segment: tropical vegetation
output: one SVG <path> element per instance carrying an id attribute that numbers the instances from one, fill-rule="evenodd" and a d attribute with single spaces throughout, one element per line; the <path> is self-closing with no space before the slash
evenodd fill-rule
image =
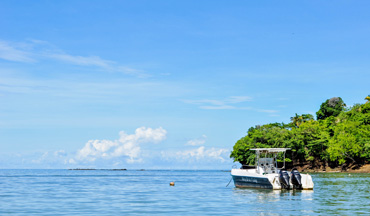
<path id="1" fill-rule="evenodd" d="M 356 104 L 348 108 L 340 97 L 335 97 L 327 100 L 322 104 L 316 114 L 316 121 L 311 114 L 296 115 L 290 118 L 291 122 L 287 124 L 283 123 L 272 123 L 249 128 L 247 134 L 236 142 L 231 153 L 230 157 L 242 164 L 253 165 L 255 154 L 248 149 L 255 148 L 291 148 L 291 152 L 285 161 L 292 161 L 294 165 L 308 165 L 312 168 L 333 167 L 341 167 L 360 166 L 370 161 L 370 102 L 370 95 L 364 99 L 368 101 L 363 104 Z"/>

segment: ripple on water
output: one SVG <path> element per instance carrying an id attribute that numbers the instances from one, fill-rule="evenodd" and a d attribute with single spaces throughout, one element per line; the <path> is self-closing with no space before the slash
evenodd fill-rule
<path id="1" fill-rule="evenodd" d="M 164 215 L 284 215 L 339 215 L 368 214 L 370 199 L 370 174 L 353 174 L 349 175 L 345 173 L 324 173 L 312 174 L 315 185 L 314 191 L 282 191 L 234 188 L 233 186 L 225 187 L 230 179 L 230 173 L 218 171 L 162 171 L 158 170 L 113 172 L 101 170 L 84 171 L 68 170 L 0 170 L 0 215 L 113 215 L 118 214 L 141 215 L 155 214 Z M 168 185 L 171 181 L 177 182 L 173 188 Z"/>

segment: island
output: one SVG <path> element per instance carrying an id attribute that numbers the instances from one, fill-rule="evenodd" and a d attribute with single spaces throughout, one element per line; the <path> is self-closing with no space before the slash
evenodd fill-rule
<path id="1" fill-rule="evenodd" d="M 87 168 L 75 168 L 73 169 L 68 169 L 68 170 L 83 171 L 89 171 L 98 170 L 113 171 L 126 171 L 128 170 L 124 168 L 122 169 L 103 169 Z"/>
<path id="2" fill-rule="evenodd" d="M 238 140 L 235 144 L 230 156 L 234 161 L 246 165 L 254 165 L 255 155 L 248 149 L 257 148 L 290 148 L 291 150 L 286 156 L 285 161 L 287 166 L 294 167 L 303 172 L 359 172 L 370 173 L 370 95 L 365 98 L 366 103 L 362 104 L 355 104 L 348 108 L 341 97 L 335 97 L 328 99 L 321 104 L 320 108 L 316 113 L 316 120 L 312 114 L 305 114 L 299 115 L 296 113 L 288 124 L 282 123 L 272 123 L 249 128 L 247 135 Z M 283 163 L 283 157 L 279 157 L 278 161 Z"/>

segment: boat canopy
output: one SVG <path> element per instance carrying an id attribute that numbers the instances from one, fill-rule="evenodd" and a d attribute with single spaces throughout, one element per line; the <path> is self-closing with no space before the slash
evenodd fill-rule
<path id="1" fill-rule="evenodd" d="M 254 148 L 256 149 L 251 149 L 249 150 L 253 150 L 257 152 L 264 153 L 271 153 L 286 152 L 288 150 L 290 150 L 290 148 Z"/>

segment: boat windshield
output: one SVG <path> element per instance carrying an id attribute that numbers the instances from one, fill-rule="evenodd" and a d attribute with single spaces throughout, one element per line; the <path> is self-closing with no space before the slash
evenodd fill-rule
<path id="1" fill-rule="evenodd" d="M 283 152 L 284 154 L 284 164 L 282 168 L 284 169 L 285 167 L 285 154 L 287 150 L 290 150 L 290 148 L 256 148 L 254 149 L 249 149 L 256 151 L 256 164 L 258 172 L 260 172 L 260 166 L 262 167 L 266 167 L 266 165 L 272 168 L 273 167 L 278 168 L 277 165 L 277 154 Z"/>

